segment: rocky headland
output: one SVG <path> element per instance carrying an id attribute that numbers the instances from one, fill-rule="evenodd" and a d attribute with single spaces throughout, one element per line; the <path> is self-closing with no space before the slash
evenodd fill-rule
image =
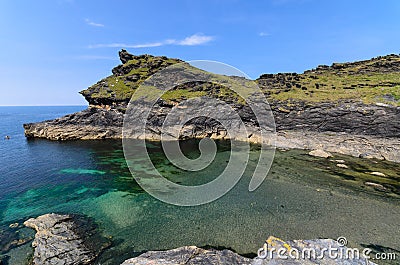
<path id="1" fill-rule="evenodd" d="M 356 156 L 383 159 L 400 163 L 400 56 L 394 54 L 351 63 L 335 63 L 330 66 L 322 65 L 301 74 L 293 73 L 264 74 L 255 80 L 267 98 L 275 120 L 277 134 L 276 147 L 283 148 L 318 149 Z M 24 124 L 26 138 L 43 138 L 55 140 L 121 139 L 125 111 L 136 88 L 157 71 L 183 61 L 162 56 L 141 55 L 135 56 L 122 49 L 119 54 L 122 64 L 112 69 L 112 74 L 87 89 L 80 92 L 89 103 L 88 109 L 52 120 L 35 123 Z M 159 140 L 162 125 L 166 115 L 175 106 L 186 99 L 199 96 L 219 98 L 230 104 L 239 115 L 249 129 L 247 140 L 258 143 L 257 123 L 253 113 L 246 103 L 236 95 L 215 84 L 192 83 L 174 89 L 165 94 L 156 104 L 147 123 L 148 139 Z M 182 132 L 181 138 L 213 137 L 222 139 L 226 137 L 226 131 L 217 121 L 205 117 L 192 120 Z"/>

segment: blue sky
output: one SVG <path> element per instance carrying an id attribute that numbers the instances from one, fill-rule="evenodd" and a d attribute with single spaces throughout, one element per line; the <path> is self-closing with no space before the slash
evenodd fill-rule
<path id="1" fill-rule="evenodd" d="M 124 47 L 133 54 L 147 54 L 162 55 L 189 60 L 213 60 L 232 65 L 254 78 L 263 73 L 288 72 L 301 72 L 321 64 L 366 59 L 380 55 L 400 52 L 400 1 L 354 1 L 282 0 L 260 1 L 149 1 L 121 1 L 88 1 L 68 0 L 30 1 L 0 0 L 0 105 L 81 105 L 87 102 L 77 93 L 100 79 L 111 74 L 111 68 L 119 64 L 117 52 Z"/>

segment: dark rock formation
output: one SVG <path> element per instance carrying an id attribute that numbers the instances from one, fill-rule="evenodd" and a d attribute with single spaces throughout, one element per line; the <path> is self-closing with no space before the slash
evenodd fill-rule
<path id="1" fill-rule="evenodd" d="M 130 54 L 125 50 L 121 50 L 119 54 L 122 64 L 112 69 L 113 75 L 107 77 L 99 81 L 87 89 L 80 92 L 88 102 L 91 105 L 106 107 L 115 107 L 122 106 L 122 108 L 127 105 L 134 91 L 143 81 L 156 72 L 173 64 L 184 61 L 177 59 L 168 58 L 164 56 L 154 56 L 146 54 L 137 56 Z"/>
<path id="2" fill-rule="evenodd" d="M 337 103 L 324 103 L 313 105 L 303 103 L 291 104 L 280 102 L 273 102 L 271 106 L 275 120 L 278 137 L 275 145 L 282 148 L 321 149 L 331 152 L 336 152 L 356 156 L 368 153 L 370 158 L 384 159 L 400 162 L 400 107 L 369 105 L 358 103 L 345 102 Z M 91 107 L 89 109 L 53 120 L 24 125 L 25 133 L 28 138 L 45 138 L 53 140 L 100 139 L 122 139 L 123 113 L 115 109 L 106 109 Z M 186 124 L 181 132 L 181 139 L 207 137 L 223 139 L 227 137 L 226 130 L 220 123 L 211 118 L 199 117 Z M 153 109 L 147 124 L 147 138 L 156 140 L 160 139 L 161 128 L 165 118 L 173 106 L 161 101 Z M 250 109 L 242 105 L 233 106 L 248 128 L 248 141 L 258 142 L 258 134 L 254 116 Z M 215 111 L 221 118 L 226 116 L 224 112 L 218 113 L 218 107 Z M 141 132 L 132 136 L 132 138 L 142 138 Z"/>
<path id="3" fill-rule="evenodd" d="M 315 69 L 304 71 L 307 73 L 319 74 L 330 71 L 339 74 L 348 74 L 352 75 L 374 73 L 387 73 L 400 72 L 400 55 L 394 54 L 389 55 L 376 57 L 369 60 L 364 60 L 355 62 L 339 63 L 334 63 L 330 66 L 324 65 L 320 65 Z"/>
<path id="4" fill-rule="evenodd" d="M 270 105 L 274 115 L 277 131 L 302 131 L 347 133 L 353 135 L 366 135 L 396 138 L 400 138 L 400 107 L 372 105 L 350 102 L 346 102 L 311 104 L 300 102 L 289 103 L 285 102 L 272 102 Z M 91 107 L 86 110 L 53 120 L 36 123 L 24 124 L 25 133 L 28 138 L 35 137 L 56 140 L 85 139 L 118 139 L 122 137 L 121 132 L 124 113 L 116 109 L 106 109 Z M 157 132 L 161 130 L 161 125 L 173 106 L 160 102 L 154 108 L 148 122 L 150 130 Z M 192 123 L 197 127 L 193 135 L 186 135 L 186 137 L 196 137 L 196 135 L 203 135 L 210 136 L 214 133 L 225 130 L 213 120 L 198 119 Z M 250 108 L 236 103 L 233 107 L 248 126 L 255 126 L 256 119 Z M 221 113 L 222 118 L 225 113 Z M 209 129 L 204 132 L 204 128 Z"/>
<path id="5" fill-rule="evenodd" d="M 52 120 L 42 122 L 38 123 L 24 124 L 25 134 L 27 138 L 44 138 L 52 140 L 65 140 L 88 139 L 106 139 L 121 138 L 123 119 L 123 113 L 115 109 L 111 110 L 93 107 L 90 107 L 83 111 Z"/>
<path id="6" fill-rule="evenodd" d="M 320 132 L 325 132 L 329 131 L 359 135 L 371 135 L 381 137 L 400 137 L 400 107 L 372 104 L 365 104 L 357 102 L 345 101 L 340 102 L 324 102 L 316 104 L 312 104 L 303 102 L 272 102 L 271 107 L 274 114 L 277 130 L 302 130 Z"/>
<path id="7" fill-rule="evenodd" d="M 121 49 L 121 51 L 119 51 L 119 57 L 122 63 L 124 64 L 133 59 L 135 57 L 132 54 L 128 53 L 125 49 Z"/>
<path id="8" fill-rule="evenodd" d="M 79 216 L 73 215 L 46 214 L 36 218 L 32 218 L 26 221 L 24 225 L 36 230 L 35 238 L 32 245 L 35 249 L 32 262 L 33 265 L 52 265 L 93 264 L 100 252 L 110 245 L 110 242 L 98 235 L 95 230 L 96 226 L 85 218 Z"/>

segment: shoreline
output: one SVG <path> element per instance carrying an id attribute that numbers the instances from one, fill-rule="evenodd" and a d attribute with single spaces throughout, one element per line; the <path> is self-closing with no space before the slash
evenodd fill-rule
<path id="1" fill-rule="evenodd" d="M 276 139 L 268 143 L 275 142 L 275 148 L 286 149 L 320 150 L 363 158 L 371 158 L 400 163 L 400 141 L 398 138 L 384 137 L 379 137 L 367 135 L 353 135 L 345 133 L 329 132 L 295 131 L 278 131 L 274 137 Z M 65 141 L 82 140 L 86 141 L 97 140 L 122 140 L 121 128 L 111 128 L 104 132 L 97 133 L 94 128 L 77 126 L 70 126 L 69 129 L 53 126 L 55 127 L 40 128 L 29 132 L 29 139 L 37 138 L 56 141 Z M 246 141 L 252 144 L 260 144 L 260 136 L 254 132 L 248 139 L 235 139 L 237 140 Z M 153 134 L 146 138 L 138 136 L 131 139 L 139 139 L 149 141 L 160 141 L 160 134 Z M 231 140 L 231 139 L 212 134 L 209 138 L 219 140 Z M 195 137 L 185 138 L 181 140 L 197 139 L 201 139 L 208 136 L 206 135 L 202 137 Z M 93 134 L 88 134 L 82 129 L 87 129 Z M 81 132 L 83 137 L 78 137 Z"/>
<path id="2" fill-rule="evenodd" d="M 284 149 L 295 149 L 313 150 L 318 149 L 357 157 L 383 159 L 394 162 L 400 163 L 400 107 L 386 106 L 379 104 L 365 104 L 358 102 L 345 101 L 341 102 L 328 102 L 313 104 L 302 102 L 271 102 L 271 109 L 275 122 L 270 132 L 276 132 L 276 136 L 272 135 L 265 142 L 272 146 L 275 138 L 275 146 Z M 102 106 L 89 106 L 87 109 L 55 119 L 41 122 L 24 124 L 25 137 L 30 138 L 41 138 L 58 141 L 85 140 L 122 139 L 125 114 L 118 107 Z M 215 107 L 215 114 L 223 122 L 230 127 L 226 128 L 212 118 L 196 118 L 187 123 L 180 129 L 179 139 L 192 139 L 209 137 L 213 139 L 228 139 L 227 134 L 231 130 L 235 130 L 240 126 L 237 122 L 233 122 L 230 116 Z M 128 133 L 124 132 L 125 138 L 153 140 L 159 140 L 166 115 L 175 107 L 179 107 L 179 103 L 168 105 L 161 101 L 152 110 L 146 125 L 146 134 L 144 135 L 140 125 L 133 122 L 130 126 Z M 240 140 L 256 144 L 261 142 L 260 131 L 253 113 L 249 107 L 232 105 L 242 119 L 247 131 Z M 201 105 L 194 105 L 193 109 L 202 109 Z M 188 116 L 192 115 L 193 110 L 189 110 Z M 175 122 L 179 124 L 179 117 Z"/>

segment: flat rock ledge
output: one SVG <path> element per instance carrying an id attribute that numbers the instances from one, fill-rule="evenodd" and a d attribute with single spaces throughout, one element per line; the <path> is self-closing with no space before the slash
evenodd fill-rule
<path id="1" fill-rule="evenodd" d="M 33 258 L 31 264 L 36 265 L 51 265 L 94 264 L 97 257 L 104 249 L 110 245 L 109 241 L 96 234 L 96 227 L 89 219 L 75 215 L 61 215 L 52 213 L 43 215 L 36 218 L 32 218 L 24 222 L 25 226 L 36 230 L 35 238 L 32 243 L 34 250 Z"/>
<path id="2" fill-rule="evenodd" d="M 246 258 L 239 255 L 229 250 L 207 250 L 194 246 L 185 246 L 178 248 L 174 249 L 165 251 L 150 251 L 143 254 L 137 257 L 126 260 L 120 265 L 139 265 L 146 264 L 159 265 L 163 264 L 174 265 L 182 264 L 189 265 L 213 264 L 214 265 L 225 264 L 238 265 L 251 264 L 251 259 Z"/>

